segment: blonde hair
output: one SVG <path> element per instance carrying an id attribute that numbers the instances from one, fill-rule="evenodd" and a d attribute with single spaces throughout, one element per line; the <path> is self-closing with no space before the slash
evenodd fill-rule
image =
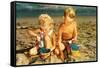
<path id="1" fill-rule="evenodd" d="M 48 29 L 46 30 L 50 30 L 54 28 L 54 23 L 52 18 L 47 14 L 41 14 L 39 17 L 39 24 L 41 29 L 42 27 Z"/>
<path id="2" fill-rule="evenodd" d="M 76 16 L 75 9 L 71 7 L 69 7 L 65 9 L 64 12 L 64 17 L 69 16 L 71 18 L 75 18 Z"/>
<path id="3" fill-rule="evenodd" d="M 53 23 L 53 19 L 47 14 L 41 14 L 39 17 L 39 22 L 40 26 L 47 26 L 52 27 L 54 22 Z"/>

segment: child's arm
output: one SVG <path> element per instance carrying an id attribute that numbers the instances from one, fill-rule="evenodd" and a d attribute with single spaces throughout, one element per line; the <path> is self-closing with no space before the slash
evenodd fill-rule
<path id="1" fill-rule="evenodd" d="M 45 37 L 45 47 L 51 50 L 52 44 L 52 42 L 49 36 L 47 35 L 45 35 L 44 39 Z"/>
<path id="2" fill-rule="evenodd" d="M 61 27 L 63 26 L 60 26 L 58 33 L 58 46 L 60 50 L 64 50 L 65 47 L 63 43 L 62 42 L 62 28 Z"/>
<path id="3" fill-rule="evenodd" d="M 62 39 L 61 40 L 62 32 L 61 27 L 58 31 L 58 44 L 61 43 Z"/>
<path id="4" fill-rule="evenodd" d="M 75 21 L 75 23 L 74 26 L 75 24 L 74 31 L 74 35 L 72 41 L 77 41 L 77 25 Z"/>
<path id="5" fill-rule="evenodd" d="M 39 39 L 38 33 L 40 32 L 40 29 L 36 29 L 36 30 L 29 29 L 28 32 L 31 36 L 33 36 L 37 37 L 38 41 Z"/>

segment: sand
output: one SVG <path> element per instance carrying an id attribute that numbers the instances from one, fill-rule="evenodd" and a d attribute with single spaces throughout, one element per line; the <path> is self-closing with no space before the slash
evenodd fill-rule
<path id="1" fill-rule="evenodd" d="M 20 61 L 19 59 L 18 61 L 16 60 L 17 63 L 19 63 L 19 61 L 21 65 L 28 64 L 33 60 L 35 59 L 35 61 L 30 64 L 41 64 L 56 63 L 63 63 L 56 55 L 52 55 L 51 57 L 51 61 L 49 61 L 49 59 L 44 60 L 46 61 L 40 60 L 40 58 L 35 58 L 31 59 L 30 57 L 25 55 L 31 47 L 35 46 L 35 42 L 36 38 L 30 36 L 27 31 L 28 28 L 37 28 L 39 27 L 38 22 L 38 18 L 33 18 L 35 17 L 27 18 L 28 17 L 24 18 L 17 19 L 16 24 L 16 48 L 17 54 L 16 54 L 18 59 L 21 57 L 19 56 L 24 57 L 23 60 L 27 60 L 26 61 L 26 64 L 25 61 L 23 62 L 25 63 L 21 63 L 22 60 Z M 74 62 L 89 61 L 96 61 L 96 17 L 94 16 L 78 16 L 77 19 L 78 36 L 78 41 L 76 42 L 80 47 L 79 51 L 80 51 L 81 56 L 78 58 L 76 58 L 76 61 L 71 61 Z M 59 26 L 60 22 L 61 23 L 63 19 L 62 17 L 53 17 L 55 25 L 55 29 L 56 33 Z"/>

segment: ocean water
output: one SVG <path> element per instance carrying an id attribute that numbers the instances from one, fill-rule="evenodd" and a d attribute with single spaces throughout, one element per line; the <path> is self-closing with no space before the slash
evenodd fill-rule
<path id="1" fill-rule="evenodd" d="M 41 4 L 27 3 L 16 3 L 16 16 L 17 18 L 28 17 L 37 17 L 41 14 L 49 14 L 51 16 L 63 16 L 64 10 L 64 9 L 70 7 L 67 5 L 53 5 Z M 84 6 L 70 6 L 74 8 L 75 8 L 76 12 L 76 15 L 79 16 L 96 16 L 96 11 L 97 13 L 96 7 L 90 6 L 92 7 L 86 6 L 88 7 Z"/>

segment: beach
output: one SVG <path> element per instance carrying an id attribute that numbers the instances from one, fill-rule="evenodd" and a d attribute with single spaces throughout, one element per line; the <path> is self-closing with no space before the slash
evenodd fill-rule
<path id="1" fill-rule="evenodd" d="M 75 59 L 77 60 L 73 62 L 77 62 L 90 61 L 96 61 L 96 38 L 97 40 L 96 35 L 96 16 L 77 16 L 77 21 L 78 35 L 78 39 L 76 43 L 78 44 L 80 48 L 79 49 L 81 56 L 82 57 Z M 16 21 L 16 49 L 17 53 L 16 54 L 16 58 L 19 60 L 17 61 L 16 59 L 16 63 L 19 65 L 21 64 L 22 65 L 26 65 L 30 63 L 33 59 L 30 59 L 30 57 L 28 57 L 25 55 L 28 51 L 29 48 L 30 50 L 30 48 L 35 46 L 35 42 L 36 38 L 32 37 L 28 34 L 28 30 L 29 28 L 33 28 L 34 29 L 39 28 L 38 17 L 25 17 L 21 18 L 17 18 Z M 41 64 L 56 63 L 62 63 L 62 62 L 59 58 L 58 59 L 56 55 L 52 55 L 51 57 L 51 61 L 49 63 L 48 59 L 45 61 L 43 62 L 39 60 L 41 59 L 37 58 L 33 63 L 30 64 Z M 63 22 L 63 16 L 57 16 L 59 17 L 55 16 L 57 17 L 52 17 L 54 20 L 54 24 L 55 28 L 54 29 L 57 36 L 57 34 L 58 29 L 59 25 Z M 19 58 L 21 58 L 20 57 L 24 59 L 21 59 L 23 62 L 20 62 Z"/>

